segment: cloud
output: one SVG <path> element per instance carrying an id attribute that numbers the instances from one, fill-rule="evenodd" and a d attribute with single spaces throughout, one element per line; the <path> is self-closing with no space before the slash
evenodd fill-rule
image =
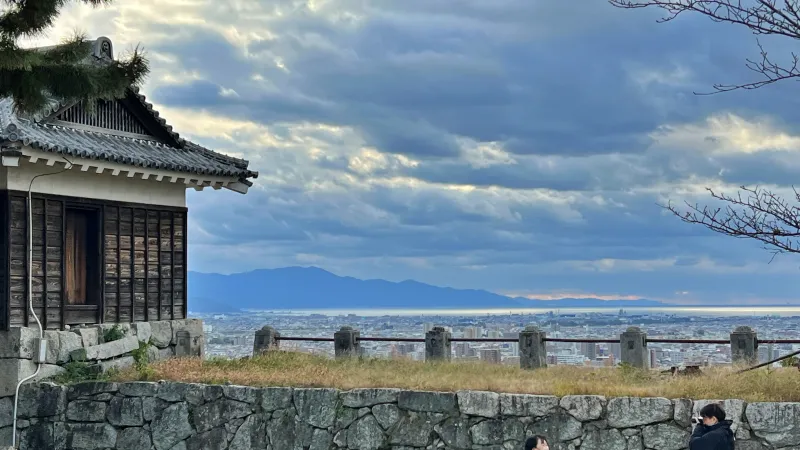
<path id="1" fill-rule="evenodd" d="M 72 3 L 45 42 L 80 23 L 90 34 L 111 36 L 118 50 L 144 43 L 154 67 L 146 91 L 173 127 L 202 144 L 247 159 L 261 175 L 247 196 L 221 192 L 189 192 L 192 269 L 225 272 L 300 264 L 318 265 L 344 274 L 400 280 L 410 278 L 438 284 L 525 293 L 538 299 L 570 293 L 620 298 L 646 297 L 687 302 L 784 301 L 800 294 L 792 280 L 797 268 L 789 257 L 774 261 L 754 243 L 726 238 L 680 222 L 659 207 L 669 201 L 710 203 L 705 186 L 732 193 L 742 184 L 761 184 L 788 195 L 798 174 L 800 127 L 786 118 L 797 109 L 788 86 L 710 96 L 694 96 L 715 84 L 750 81 L 753 75 L 743 67 L 744 58 L 758 54 L 754 39 L 747 32 L 690 15 L 666 24 L 656 24 L 657 10 L 623 11 L 598 1 L 577 7 L 565 2 L 531 2 L 526 0 L 363 2 L 354 0 L 270 1 L 119 0 L 99 11 Z M 779 55 L 790 49 L 785 42 L 767 39 L 765 43 Z"/>

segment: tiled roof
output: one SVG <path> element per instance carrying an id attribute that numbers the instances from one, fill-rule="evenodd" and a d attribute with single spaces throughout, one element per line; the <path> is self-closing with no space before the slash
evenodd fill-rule
<path id="1" fill-rule="evenodd" d="M 201 175 L 229 177 L 236 177 L 247 185 L 252 185 L 247 179 L 257 177 L 258 173 L 248 169 L 249 162 L 213 151 L 181 138 L 135 87 L 127 98 L 135 97 L 151 116 L 178 145 L 177 147 L 152 140 L 123 136 L 112 133 L 104 133 L 100 130 L 86 130 L 79 126 L 72 128 L 61 123 L 53 124 L 44 119 L 66 105 L 53 101 L 46 110 L 29 117 L 21 117 L 15 113 L 13 101 L 9 98 L 0 98 L 0 141 L 18 141 L 37 149 L 62 155 L 119 163 L 132 166 L 173 171 Z"/>
<path id="2" fill-rule="evenodd" d="M 258 173 L 248 170 L 248 161 L 227 156 L 185 140 L 183 148 L 177 148 L 150 140 L 132 138 L 44 123 L 19 117 L 14 113 L 12 100 L 4 97 L 0 102 L 0 140 L 18 141 L 44 151 L 69 156 L 114 162 L 133 166 L 203 175 L 240 177 L 244 180 L 257 177 Z"/>

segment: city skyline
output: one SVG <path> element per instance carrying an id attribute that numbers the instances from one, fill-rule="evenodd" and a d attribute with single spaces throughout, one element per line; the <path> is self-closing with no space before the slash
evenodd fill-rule
<path id="1" fill-rule="evenodd" d="M 690 304 L 713 298 L 728 304 L 787 302 L 800 298 L 796 258 L 782 256 L 770 263 L 771 255 L 752 242 L 724 237 L 682 223 L 658 206 L 669 201 L 710 203 L 705 186 L 733 194 L 738 186 L 760 184 L 792 199 L 791 184 L 797 178 L 800 125 L 788 119 L 794 111 L 793 83 L 715 96 L 693 96 L 692 91 L 710 91 L 712 84 L 752 81 L 743 59 L 758 56 L 756 41 L 748 31 L 689 15 L 667 24 L 655 24 L 661 10 L 623 11 L 599 1 L 577 8 L 562 2 L 381 2 L 204 2 L 118 0 L 108 7 L 96 9 L 70 2 L 53 29 L 30 45 L 54 44 L 78 26 L 91 37 L 110 36 L 118 53 L 141 43 L 150 57 L 153 73 L 144 90 L 170 124 L 198 143 L 248 159 L 261 175 L 247 196 L 189 193 L 189 270 L 223 273 L 310 264 L 342 275 L 398 281 L 410 279 L 431 284 L 541 298 L 565 297 L 642 298 Z M 766 37 L 761 40 L 776 55 L 789 55 L 788 43 Z"/>

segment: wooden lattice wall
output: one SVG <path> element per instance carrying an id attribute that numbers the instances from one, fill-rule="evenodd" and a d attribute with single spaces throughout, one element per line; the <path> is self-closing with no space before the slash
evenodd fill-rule
<path id="1" fill-rule="evenodd" d="M 32 205 L 33 224 L 32 294 L 34 309 L 47 329 L 60 329 L 67 325 L 104 322 L 125 322 L 186 318 L 186 209 L 34 194 Z M 27 278 L 27 209 L 25 192 L 7 191 L 0 194 L 0 214 L 6 218 L 2 238 L 4 252 L 0 252 L 0 262 L 6 269 L 0 276 L 0 330 L 11 326 L 34 325 L 26 306 Z M 93 305 L 68 305 L 65 279 L 65 211 L 73 208 L 93 212 L 96 222 L 97 255 L 90 266 L 95 276 Z"/>

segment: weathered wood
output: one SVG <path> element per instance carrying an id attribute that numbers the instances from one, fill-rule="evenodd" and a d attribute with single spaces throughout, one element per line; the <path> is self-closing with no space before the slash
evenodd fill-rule
<path id="1" fill-rule="evenodd" d="M 106 249 L 108 252 L 116 250 L 117 246 L 117 235 L 114 233 L 109 233 L 107 230 L 105 237 L 105 245 Z M 115 252 L 113 253 L 115 256 Z"/>
<path id="2" fill-rule="evenodd" d="M 119 223 L 120 227 L 120 235 L 128 237 L 129 240 L 131 235 L 133 231 L 133 227 L 132 223 L 128 222 L 121 222 Z M 127 248 L 131 245 L 129 244 L 124 248 Z"/>
<path id="3" fill-rule="evenodd" d="M 10 199 L 7 191 L 0 191 L 0 249 L 4 249 L 0 253 L 0 330 L 7 330 L 10 326 L 11 319 L 10 306 L 10 293 L 8 283 L 8 277 L 10 273 L 10 269 L 8 266 L 10 262 L 9 251 L 10 253 Z"/>
<path id="4" fill-rule="evenodd" d="M 94 107 L 95 113 L 89 113 L 83 100 L 61 111 L 55 118 L 55 120 L 96 128 L 100 128 L 134 135 L 149 136 L 151 135 L 146 126 L 131 112 L 124 105 L 123 101 L 113 100 L 105 100 L 101 99 L 96 101 Z"/>
<path id="5" fill-rule="evenodd" d="M 81 307 L 73 306 L 64 306 L 64 319 L 67 325 L 86 324 L 92 324 L 97 323 L 98 305 L 81 305 Z"/>

